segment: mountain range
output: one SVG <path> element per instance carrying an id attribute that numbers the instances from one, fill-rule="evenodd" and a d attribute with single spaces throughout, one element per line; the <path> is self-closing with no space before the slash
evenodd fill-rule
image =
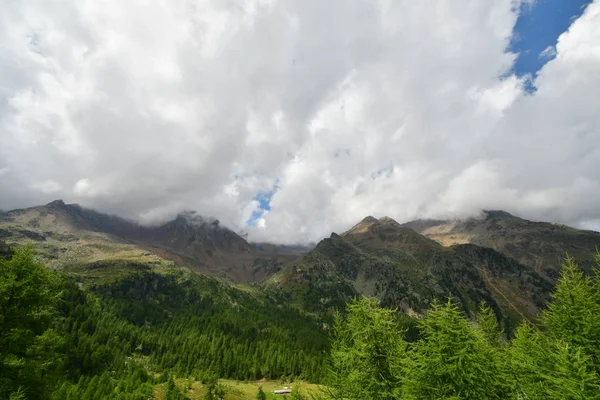
<path id="1" fill-rule="evenodd" d="M 109 262 L 138 262 L 182 266 L 204 274 L 225 278 L 237 282 L 260 281 L 276 271 L 303 252 L 304 248 L 296 246 L 278 246 L 266 244 L 253 245 L 231 230 L 220 225 L 218 219 L 204 218 L 191 211 L 182 212 L 174 219 L 161 225 L 147 226 L 82 207 L 76 204 L 66 204 L 60 199 L 46 205 L 10 211 L 0 215 L 0 240 L 17 244 L 31 242 L 47 265 L 66 269 L 93 264 L 98 265 Z"/>
<path id="2" fill-rule="evenodd" d="M 379 218 L 367 217 L 344 233 L 335 233 L 319 242 L 314 248 L 249 242 L 214 219 L 203 217 L 192 211 L 181 212 L 175 219 L 160 225 L 147 226 L 58 200 L 45 205 L 0 213 L 0 240 L 10 245 L 32 243 L 42 261 L 50 268 L 63 270 L 88 283 L 119 279 L 123 271 L 143 267 L 158 269 L 186 268 L 200 274 L 216 277 L 227 283 L 316 315 L 331 315 L 353 297 L 361 295 L 378 297 L 385 306 L 396 307 L 410 315 L 420 315 L 435 299 L 454 298 L 468 315 L 474 315 L 480 302 L 485 302 L 493 308 L 498 318 L 509 330 L 522 319 L 534 322 L 539 309 L 547 302 L 565 256 L 572 256 L 587 271 L 591 270 L 596 252 L 600 245 L 600 233 L 572 228 L 563 225 L 528 221 L 502 211 L 484 211 L 481 217 L 462 220 L 418 220 L 401 224 L 388 217 Z"/>

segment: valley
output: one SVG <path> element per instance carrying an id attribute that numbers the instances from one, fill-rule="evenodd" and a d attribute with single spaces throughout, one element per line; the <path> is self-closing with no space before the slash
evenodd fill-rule
<path id="1" fill-rule="evenodd" d="M 226 399 L 255 399 L 257 387 L 264 384 L 269 400 L 277 386 L 296 381 L 309 392 L 318 394 L 327 374 L 332 328 L 348 303 L 365 296 L 376 299 L 382 306 L 395 311 L 408 343 L 422 336 L 420 322 L 436 301 L 450 299 L 469 320 L 476 320 L 481 304 L 487 305 L 507 336 L 511 336 L 523 321 L 538 326 L 540 312 L 550 302 L 560 269 L 561 254 L 571 254 L 587 272 L 591 271 L 596 247 L 600 247 L 600 233 L 523 220 L 503 212 L 485 212 L 480 219 L 464 221 L 414 221 L 402 224 L 390 218 L 367 217 L 345 232 L 325 238 L 313 248 L 250 243 L 215 220 L 188 211 L 159 226 L 146 226 L 58 200 L 43 206 L 6 212 L 0 215 L 0 236 L 4 257 L 29 247 L 35 260 L 57 278 L 62 299 L 51 327 L 64 339 L 52 352 L 62 361 L 54 372 L 63 377 L 54 397 L 64 399 L 124 398 L 141 399 L 207 398 L 215 387 L 227 391 Z"/>

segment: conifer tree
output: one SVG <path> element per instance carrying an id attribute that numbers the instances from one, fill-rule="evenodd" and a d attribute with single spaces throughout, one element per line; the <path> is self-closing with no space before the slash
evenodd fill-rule
<path id="1" fill-rule="evenodd" d="M 267 399 L 266 395 L 263 390 L 262 386 L 260 386 L 259 385 L 258 390 L 256 397 L 256 400 L 265 400 Z"/>
<path id="2" fill-rule="evenodd" d="M 475 329 L 454 303 L 450 299 L 445 305 L 435 302 L 421 323 L 422 339 L 416 343 L 411 353 L 410 361 L 405 364 L 403 394 L 405 399 L 504 399 L 509 397 L 510 386 L 509 379 L 504 373 L 498 353 L 494 351 L 483 331 Z"/>
<path id="3" fill-rule="evenodd" d="M 550 399 L 600 399 L 600 388 L 597 376 L 591 368 L 590 358 L 582 353 L 581 349 L 573 346 L 555 337 L 551 333 L 542 333 L 524 322 L 517 330 L 509 351 L 510 368 L 513 374 L 514 390 L 518 397 L 535 400 Z"/>
<path id="4" fill-rule="evenodd" d="M 203 397 L 204 400 L 219 400 L 223 399 L 226 393 L 225 387 L 219 383 L 217 378 L 213 376 L 209 381 L 206 386 L 205 393 Z"/>
<path id="5" fill-rule="evenodd" d="M 348 317 L 337 316 L 335 321 L 331 354 L 330 372 L 328 377 L 329 397 L 335 399 L 395 399 L 399 393 L 401 364 L 405 354 L 406 345 L 403 339 L 403 332 L 394 316 L 395 311 L 381 308 L 375 299 L 362 298 L 347 305 Z"/>
<path id="6" fill-rule="evenodd" d="M 589 355 L 597 373 L 600 374 L 600 284 L 597 270 L 595 282 L 578 268 L 573 259 L 567 258 L 563 267 L 559 281 L 552 296 L 552 300 L 543 314 L 541 321 L 555 337 L 573 346 L 580 347 L 584 354 Z"/>
<path id="7" fill-rule="evenodd" d="M 59 364 L 60 359 L 56 351 L 61 342 L 60 337 L 50 328 L 61 293 L 59 283 L 54 274 L 35 260 L 31 247 L 16 248 L 10 261 L 0 256 L 0 398 L 17 398 L 23 394 L 29 399 L 44 398 L 50 390 L 49 385 L 54 383 L 51 375 Z"/>
<path id="8" fill-rule="evenodd" d="M 477 325 L 485 338 L 491 346 L 496 347 L 500 346 L 503 341 L 504 333 L 497 320 L 494 312 L 486 303 L 481 303 L 476 318 Z"/>
<path id="9" fill-rule="evenodd" d="M 301 393 L 300 389 L 300 385 L 298 384 L 297 384 L 292 388 L 291 395 L 290 393 L 291 400 L 304 400 L 307 398 Z"/>

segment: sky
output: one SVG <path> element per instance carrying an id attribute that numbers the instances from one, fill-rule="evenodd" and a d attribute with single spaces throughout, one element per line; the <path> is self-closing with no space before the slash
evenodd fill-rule
<path id="1" fill-rule="evenodd" d="M 550 221 L 600 230 L 600 0 L 454 0 L 327 0 L 177 0 L 76 0 L 5 0 L 0 6 L 0 208 L 5 210 L 43 204 L 58 198 L 148 224 L 161 223 L 183 210 L 195 210 L 247 235 L 250 240 L 305 244 L 347 229 L 367 215 L 391 217 L 401 222 L 417 218 L 461 218 L 478 215 L 483 209 L 501 209 L 532 220 Z"/>

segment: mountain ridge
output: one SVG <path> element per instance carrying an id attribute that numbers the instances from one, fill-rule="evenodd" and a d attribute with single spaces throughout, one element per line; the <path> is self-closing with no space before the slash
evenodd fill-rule
<path id="1" fill-rule="evenodd" d="M 180 212 L 176 218 L 159 225 L 147 226 L 116 216 L 103 213 L 74 204 L 66 204 L 61 200 L 56 200 L 45 205 L 9 211 L 0 216 L 0 234 L 6 241 L 33 242 L 53 266 L 71 262 L 63 256 L 71 248 L 77 252 L 79 259 L 91 262 L 113 259 L 114 254 L 105 254 L 101 251 L 103 247 L 114 253 L 125 253 L 127 259 L 149 257 L 152 262 L 170 262 L 210 275 L 224 277 L 237 282 L 260 281 L 278 270 L 284 263 L 297 257 L 300 250 L 277 251 L 277 246 L 254 246 L 233 231 L 220 225 L 218 219 L 202 217 L 192 211 Z"/>
<path id="2" fill-rule="evenodd" d="M 489 210 L 484 212 L 483 218 L 474 218 L 445 220 L 421 220 L 409 221 L 403 225 L 447 247 L 457 244 L 473 244 L 494 249 L 522 263 L 535 268 L 537 272 L 552 280 L 557 279 L 561 265 L 566 256 L 574 257 L 585 271 L 590 272 L 595 264 L 596 249 L 600 247 L 600 233 L 595 231 L 578 229 L 560 224 L 532 221 L 521 218 L 500 210 Z"/>
<path id="3" fill-rule="evenodd" d="M 44 262 L 51 268 L 64 268 L 95 279 L 104 279 L 113 272 L 125 269 L 186 267 L 198 273 L 223 278 L 236 283 L 250 283 L 267 294 L 309 312 L 326 314 L 343 308 L 348 300 L 361 295 L 378 297 L 387 307 L 396 307 L 408 313 L 419 313 L 428 308 L 433 299 L 451 297 L 457 300 L 467 315 L 473 315 L 479 302 L 487 302 L 508 328 L 523 318 L 533 322 L 539 310 L 548 299 L 557 269 L 542 268 L 514 250 L 526 249 L 524 254 L 549 259 L 556 258 L 557 266 L 562 261 L 558 255 L 566 246 L 575 245 L 579 256 L 585 251 L 591 254 L 600 243 L 600 235 L 557 225 L 528 221 L 499 210 L 486 211 L 484 218 L 465 220 L 417 220 L 402 224 L 389 217 L 366 217 L 341 234 L 333 233 L 311 248 L 296 246 L 280 246 L 268 243 L 251 243 L 213 218 L 206 218 L 192 211 L 181 212 L 175 218 L 160 225 L 148 226 L 58 200 L 41 206 L 9 211 L 0 216 L 0 237 L 18 244 L 33 243 Z M 545 243 L 543 235 L 549 232 L 550 240 Z"/>
<path id="4" fill-rule="evenodd" d="M 335 233 L 323 240 L 308 254 L 296 262 L 290 264 L 267 280 L 267 287 L 280 295 L 282 299 L 316 312 L 325 312 L 354 297 L 363 295 L 378 297 L 385 306 L 397 308 L 409 313 L 419 313 L 427 309 L 435 298 L 453 297 L 467 314 L 473 316 L 480 302 L 488 303 L 510 331 L 522 318 L 534 322 L 538 311 L 548 300 L 552 284 L 533 269 L 516 261 L 493 249 L 470 244 L 463 244 L 450 247 L 443 246 L 439 243 L 388 217 L 379 218 L 367 217 L 339 236 Z"/>

